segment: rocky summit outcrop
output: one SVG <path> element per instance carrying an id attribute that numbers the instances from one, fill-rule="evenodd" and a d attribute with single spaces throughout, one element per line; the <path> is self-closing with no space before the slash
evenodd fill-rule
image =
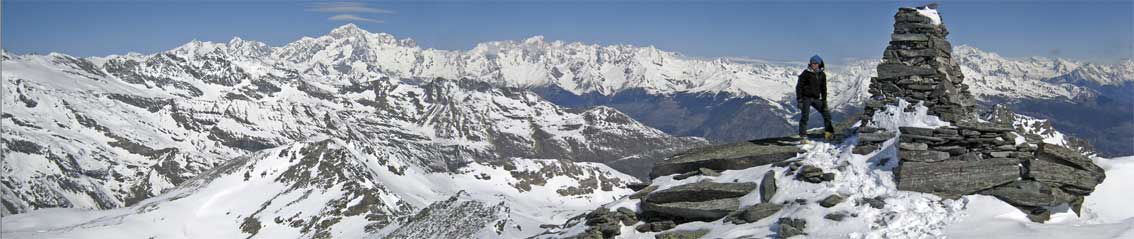
<path id="1" fill-rule="evenodd" d="M 1077 214 L 1084 200 L 1105 177 L 1104 171 L 1079 151 L 1033 139 L 1043 138 L 1023 129 L 1014 128 L 1011 121 L 999 116 L 999 120 L 984 121 L 977 118 L 972 96 L 963 81 L 964 77 L 950 55 L 951 44 L 944 37 L 949 33 L 933 5 L 914 8 L 901 8 L 895 16 L 894 30 L 890 44 L 883 54 L 883 62 L 877 67 L 878 77 L 871 79 L 870 92 L 873 96 L 866 102 L 864 119 L 871 120 L 875 112 L 888 106 L 898 105 L 899 101 L 912 102 L 906 112 L 919 105 L 927 107 L 927 113 L 952 124 L 944 127 L 928 128 L 916 127 L 878 128 L 865 126 L 859 128 L 859 141 L 854 153 L 867 154 L 877 151 L 888 140 L 896 136 L 899 162 L 894 170 L 898 189 L 936 194 L 945 198 L 957 198 L 964 195 L 981 194 L 994 196 L 1018 208 L 1028 214 L 1030 219 L 1037 222 L 1046 221 L 1050 215 L 1050 207 L 1068 204 Z M 997 106 L 994 115 L 1015 115 L 1011 111 Z"/>
<path id="2" fill-rule="evenodd" d="M 657 162 L 650 174 L 650 178 L 696 171 L 702 168 L 710 169 L 719 171 L 741 169 L 781 162 L 796 156 L 800 151 L 798 145 L 800 141 L 796 138 L 782 137 L 784 138 L 768 138 L 694 149 L 673 156 L 663 161 Z"/>
<path id="3" fill-rule="evenodd" d="M 872 95 L 857 126 L 841 127 L 835 139 L 802 146 L 797 138 L 770 138 L 692 149 L 656 163 L 650 174 L 653 182 L 633 186 L 636 192 L 607 206 L 620 210 L 602 209 L 570 220 L 558 230 L 548 232 L 540 238 L 578 237 L 583 238 L 641 237 L 672 238 L 691 238 L 728 235 L 731 228 L 743 228 L 745 233 L 753 233 L 750 227 L 768 227 L 765 236 L 781 238 L 813 234 L 817 237 L 830 237 L 822 227 L 851 222 L 872 224 L 869 229 L 898 227 L 902 231 L 920 231 L 913 234 L 857 234 L 864 238 L 917 237 L 941 236 L 935 229 L 927 229 L 922 225 L 908 225 L 908 217 L 948 219 L 944 215 L 905 210 L 924 206 L 954 212 L 946 207 L 963 206 L 963 202 L 945 200 L 976 194 L 993 196 L 1020 209 L 1033 221 L 1046 221 L 1053 210 L 1065 204 L 1077 213 L 1084 200 L 1105 177 L 1103 170 L 1082 154 L 1083 147 L 1045 143 L 1050 137 L 1037 135 L 1034 130 L 1017 128 L 1003 116 L 995 120 L 978 118 L 975 104 L 957 64 L 951 58 L 951 45 L 944 37 L 949 33 L 932 5 L 915 8 L 901 8 L 895 16 L 894 33 L 869 89 Z M 844 139 L 854 140 L 851 154 L 874 155 L 868 159 L 869 165 L 856 165 L 860 157 L 849 157 Z M 893 170 L 893 174 L 863 175 L 855 170 L 878 172 Z M 886 219 L 863 218 L 860 213 L 883 215 Z M 862 190 L 844 189 L 848 181 L 857 181 L 851 184 Z M 897 193 L 894 186 L 900 190 L 926 193 Z M 637 211 L 621 207 L 636 204 Z M 999 115 L 1015 115 L 1011 112 L 995 112 Z M 892 176 L 896 183 L 884 182 Z"/>
<path id="4" fill-rule="evenodd" d="M 615 210 L 601 208 L 569 220 L 561 228 L 568 228 L 580 224 L 585 226 L 582 233 L 573 234 L 572 238 L 614 238 L 622 234 L 622 227 L 632 227 L 639 233 L 656 233 L 656 238 L 698 238 L 707 231 L 672 231 L 679 225 L 692 222 L 712 222 L 720 220 L 733 224 L 753 223 L 771 217 L 783 209 L 785 204 L 771 201 L 777 190 L 775 170 L 762 173 L 758 181 L 736 182 L 725 182 L 713 180 L 729 170 L 740 170 L 766 165 L 785 168 L 790 167 L 792 172 L 798 171 L 802 174 L 803 166 L 792 161 L 801 152 L 798 139 L 788 138 L 769 138 L 694 149 L 671 157 L 654 166 L 651 177 L 673 176 L 669 180 L 684 181 L 674 186 L 642 185 L 635 186 L 636 192 L 627 197 L 637 201 L 637 210 L 622 208 Z M 756 192 L 761 203 L 743 206 L 742 199 Z M 795 233 L 802 229 L 802 221 L 797 229 L 787 233 Z"/>

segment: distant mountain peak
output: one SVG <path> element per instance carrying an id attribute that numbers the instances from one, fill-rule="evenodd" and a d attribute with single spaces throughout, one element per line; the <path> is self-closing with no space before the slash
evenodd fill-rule
<path id="1" fill-rule="evenodd" d="M 335 28 L 329 33 L 332 35 L 341 34 L 339 35 L 346 34 L 369 34 L 370 32 L 363 29 L 352 23 L 348 23 L 346 24 Z"/>

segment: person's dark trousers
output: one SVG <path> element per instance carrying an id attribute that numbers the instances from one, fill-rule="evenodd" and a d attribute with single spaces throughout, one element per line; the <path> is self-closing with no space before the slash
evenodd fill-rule
<path id="1" fill-rule="evenodd" d="M 801 110 L 801 118 L 799 122 L 799 132 L 800 136 L 806 138 L 807 134 L 807 126 L 810 114 L 811 108 L 814 108 L 820 112 L 824 121 L 825 132 L 834 132 L 833 126 L 831 122 L 831 117 L 825 101 L 821 99 L 816 99 L 808 97 L 802 97 L 798 99 L 799 107 Z"/>

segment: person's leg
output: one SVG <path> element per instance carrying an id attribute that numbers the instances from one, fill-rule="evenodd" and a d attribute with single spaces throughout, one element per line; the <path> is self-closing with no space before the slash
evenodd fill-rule
<path id="1" fill-rule="evenodd" d="M 799 122 L 799 134 L 801 138 L 807 138 L 807 124 L 809 119 L 809 115 L 811 108 L 812 101 L 807 97 L 803 97 L 797 100 L 799 104 L 798 107 L 801 111 L 801 118 Z"/>
<path id="2" fill-rule="evenodd" d="M 825 101 L 819 100 L 815 100 L 814 106 L 820 113 L 824 121 L 824 126 L 825 132 L 829 132 L 833 133 L 834 131 L 833 125 L 831 121 L 831 116 L 829 110 Z"/>

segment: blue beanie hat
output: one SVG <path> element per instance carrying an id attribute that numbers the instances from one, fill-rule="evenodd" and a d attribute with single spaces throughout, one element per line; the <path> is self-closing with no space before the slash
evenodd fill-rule
<path id="1" fill-rule="evenodd" d="M 822 58 L 818 55 L 813 55 L 810 59 L 810 61 L 808 62 L 815 64 L 822 64 L 823 62 Z"/>

